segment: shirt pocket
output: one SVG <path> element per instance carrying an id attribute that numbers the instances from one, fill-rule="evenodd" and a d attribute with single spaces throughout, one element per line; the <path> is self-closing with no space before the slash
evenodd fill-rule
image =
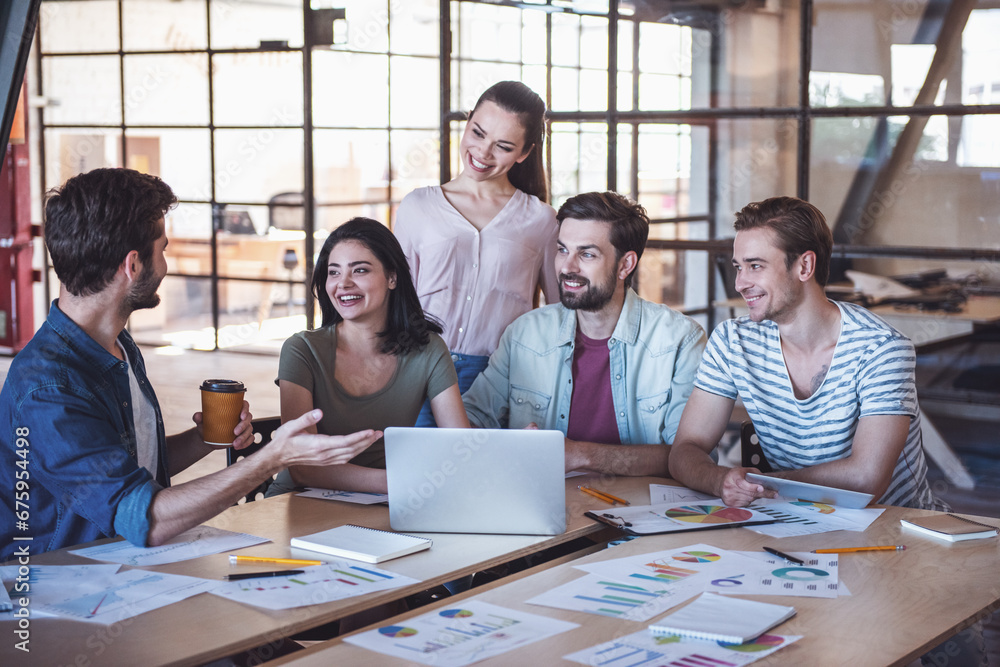
<path id="1" fill-rule="evenodd" d="M 419 249 L 419 273 L 417 277 L 415 286 L 419 298 L 423 303 L 425 298 L 451 288 L 456 279 L 457 245 L 454 240 L 448 239 L 439 242 L 428 244 Z"/>
<path id="2" fill-rule="evenodd" d="M 668 408 L 671 395 L 671 389 L 645 397 L 639 397 L 636 401 L 638 417 L 642 427 L 644 441 L 659 442 L 666 412 Z"/>
<path id="3" fill-rule="evenodd" d="M 525 388 L 511 385 L 509 427 L 514 428 L 521 428 L 534 421 L 541 428 L 546 428 L 546 416 L 552 399 L 551 395 Z"/>

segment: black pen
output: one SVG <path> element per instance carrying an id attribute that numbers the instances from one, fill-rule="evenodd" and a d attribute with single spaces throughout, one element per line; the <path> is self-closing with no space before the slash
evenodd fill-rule
<path id="1" fill-rule="evenodd" d="M 225 579 L 229 581 L 250 579 L 257 578 L 274 577 L 301 574 L 305 571 L 297 568 L 293 570 L 286 570 L 265 572 L 249 573 L 243 573 L 226 575 Z"/>
<path id="2" fill-rule="evenodd" d="M 784 553 L 776 549 L 765 546 L 762 549 L 769 553 L 779 557 L 789 562 L 794 563 L 800 565 L 804 565 L 804 561 Z"/>

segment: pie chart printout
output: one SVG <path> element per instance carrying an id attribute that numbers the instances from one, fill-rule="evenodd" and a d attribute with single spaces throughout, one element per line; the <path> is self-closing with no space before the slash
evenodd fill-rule
<path id="1" fill-rule="evenodd" d="M 668 509 L 663 514 L 668 518 L 689 523 L 714 524 L 724 524 L 749 520 L 753 515 L 751 511 L 739 508 L 713 505 L 691 505 Z"/>

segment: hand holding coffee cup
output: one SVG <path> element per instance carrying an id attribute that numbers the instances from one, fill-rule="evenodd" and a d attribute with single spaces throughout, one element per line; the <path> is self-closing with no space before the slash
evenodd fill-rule
<path id="1" fill-rule="evenodd" d="M 236 439 L 235 430 L 239 424 L 246 389 L 243 383 L 235 380 L 221 379 L 208 379 L 201 384 L 202 406 L 202 433 L 204 442 L 212 446 L 231 447 Z"/>

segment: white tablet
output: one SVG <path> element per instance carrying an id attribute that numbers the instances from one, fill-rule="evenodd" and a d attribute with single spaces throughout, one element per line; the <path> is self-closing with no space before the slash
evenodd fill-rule
<path id="1" fill-rule="evenodd" d="M 871 501 L 874 495 L 836 488 L 753 473 L 746 473 L 746 479 L 760 484 L 766 488 L 776 490 L 782 497 L 813 501 L 853 509 L 865 508 Z"/>

